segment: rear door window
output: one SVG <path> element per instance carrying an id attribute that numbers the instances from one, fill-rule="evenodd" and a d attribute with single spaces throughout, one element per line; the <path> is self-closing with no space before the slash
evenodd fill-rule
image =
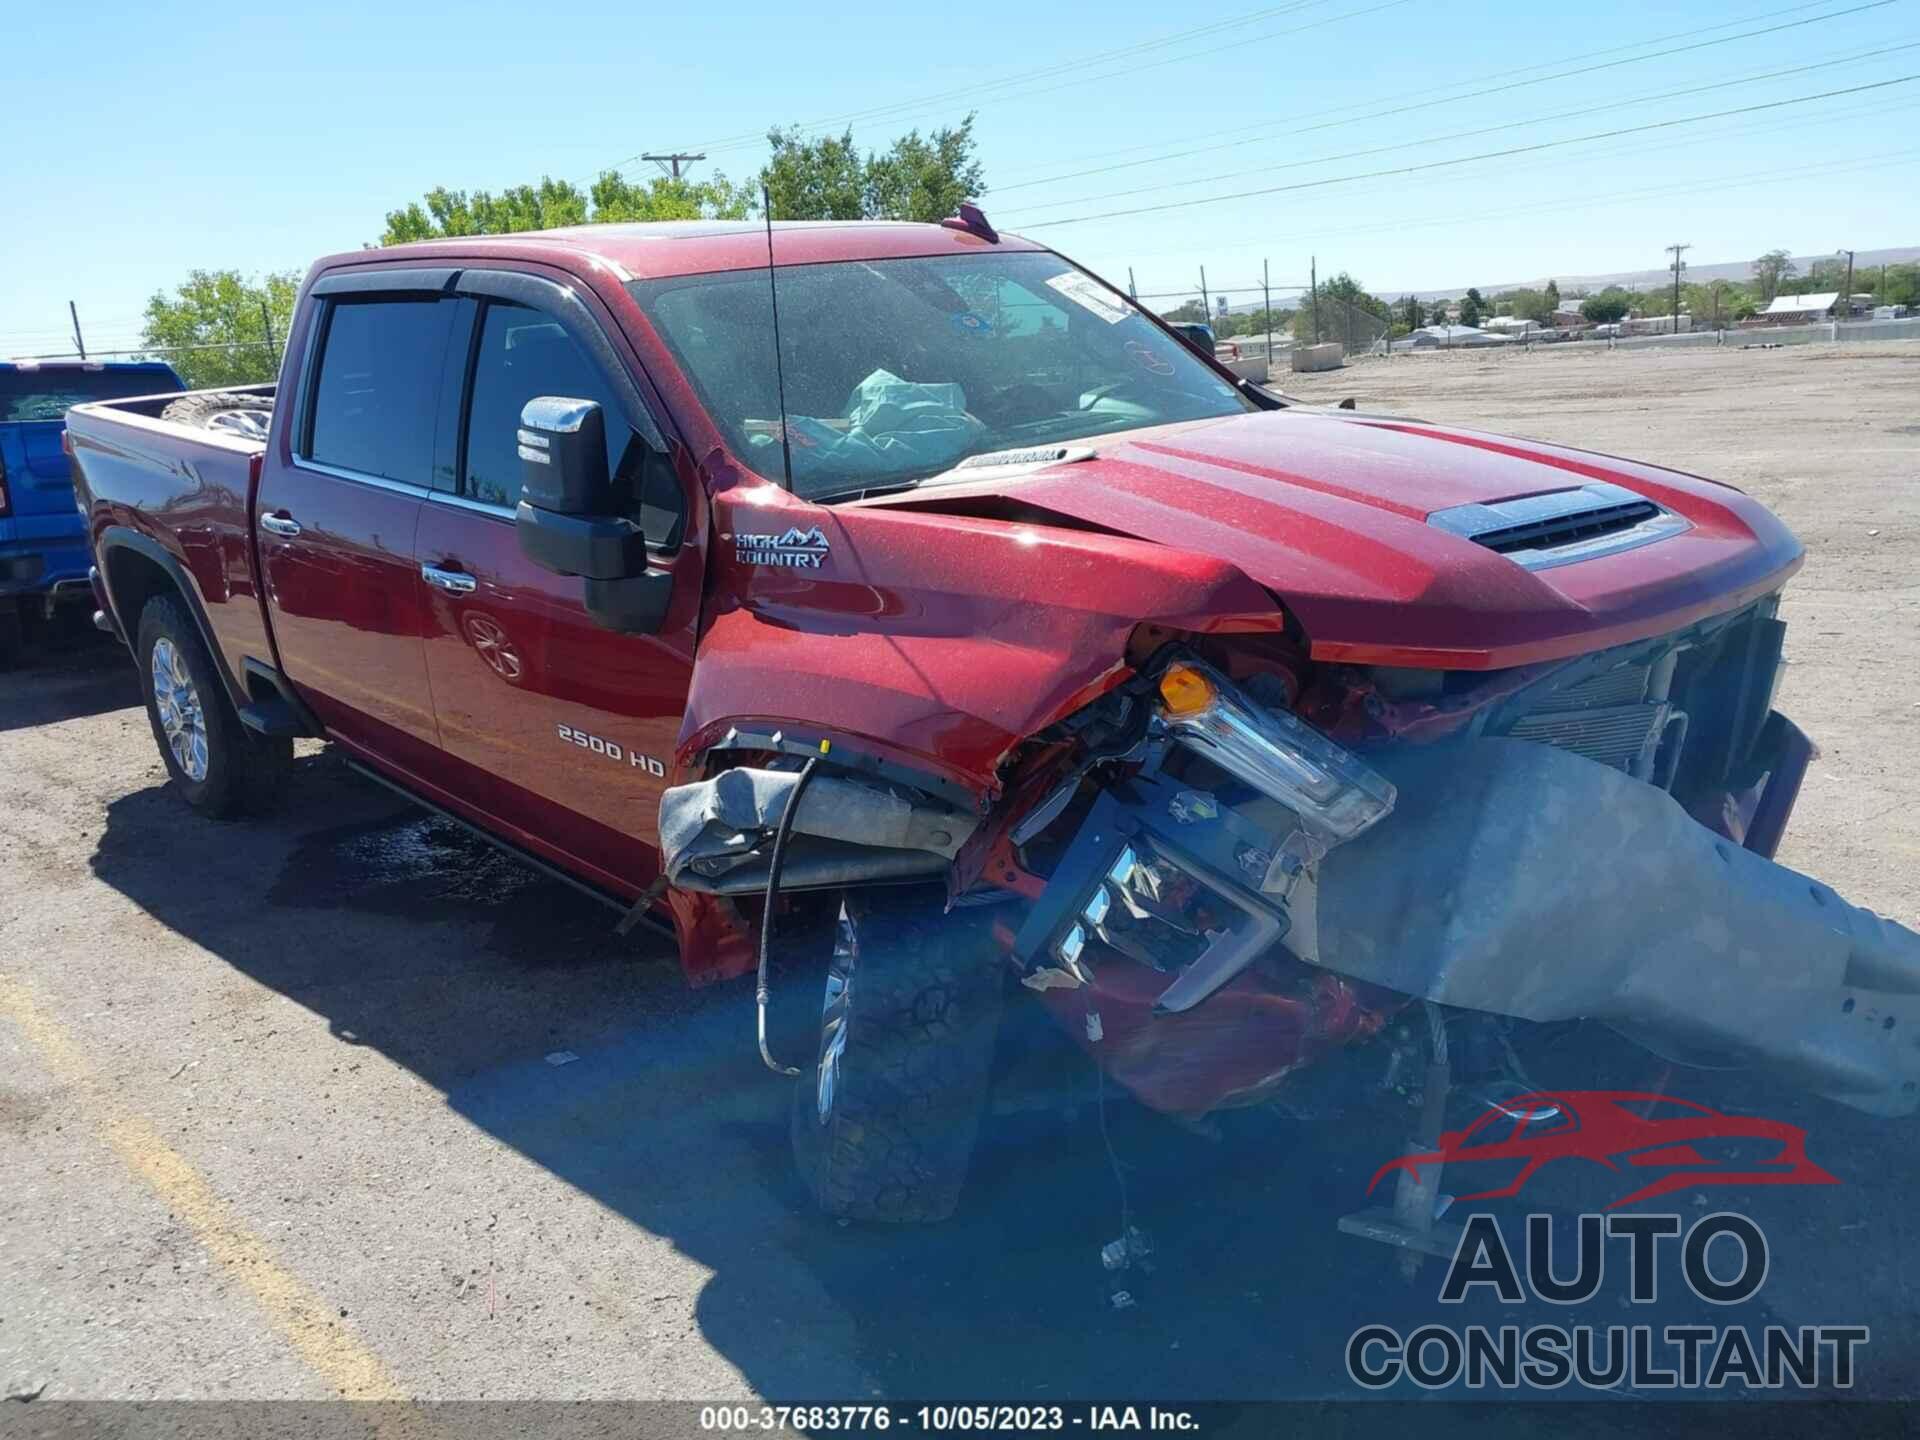
<path id="1" fill-rule="evenodd" d="M 424 486 L 430 484 L 444 367 L 460 360 L 450 356 L 450 341 L 460 307 L 448 300 L 421 298 L 334 301 L 331 306 L 312 401 L 307 457 L 316 462 L 367 475 Z"/>

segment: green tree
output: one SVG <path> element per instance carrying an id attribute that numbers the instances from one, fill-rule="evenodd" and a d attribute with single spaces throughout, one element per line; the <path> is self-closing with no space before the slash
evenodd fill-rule
<path id="1" fill-rule="evenodd" d="M 1776 249 L 1767 252 L 1754 261 L 1752 267 L 1756 289 L 1762 305 L 1769 304 L 1781 291 L 1782 283 L 1797 274 L 1797 267 L 1789 252 L 1783 249 Z"/>
<path id="2" fill-rule="evenodd" d="M 1460 315 L 1460 323 L 1465 326 L 1478 327 L 1489 312 L 1489 307 L 1485 299 L 1476 288 L 1470 288 L 1461 302 Z"/>
<path id="3" fill-rule="evenodd" d="M 1589 296 L 1581 302 L 1581 313 L 1586 320 L 1593 324 L 1614 324 L 1626 317 L 1631 308 L 1631 299 L 1625 292 L 1610 289 L 1597 295 Z"/>
<path id="4" fill-rule="evenodd" d="M 1424 308 L 1421 303 L 1415 296 L 1409 294 L 1404 296 L 1401 304 L 1402 322 L 1409 333 L 1413 330 L 1421 328 L 1426 322 Z"/>
<path id="5" fill-rule="evenodd" d="M 643 184 L 636 184 L 614 171 L 603 173 L 591 186 L 592 223 L 646 222 L 668 220 L 717 219 L 745 219 L 756 209 L 754 192 L 746 185 L 735 185 L 721 172 L 698 182 L 685 177 L 653 176 Z"/>
<path id="6" fill-rule="evenodd" d="M 984 192 L 983 170 L 976 156 L 971 113 L 957 125 L 923 137 L 917 129 L 896 140 L 888 151 L 861 154 L 850 128 L 840 135 L 806 139 L 797 129 L 769 131 L 771 158 L 760 174 L 776 219 L 883 219 L 931 222 L 953 215 L 962 201 Z"/>
<path id="7" fill-rule="evenodd" d="M 380 244 L 392 245 L 419 240 L 522 232 L 588 223 L 708 218 L 743 218 L 751 209 L 751 195 L 719 173 L 701 181 L 660 176 L 640 185 L 629 181 L 615 171 L 604 172 L 584 195 L 573 182 L 543 177 L 538 185 L 515 185 L 497 194 L 486 191 L 469 193 L 437 187 L 422 200 L 388 213 Z"/>
<path id="8" fill-rule="evenodd" d="M 1553 312 L 1559 308 L 1561 301 L 1561 294 L 1556 280 L 1550 279 L 1545 288 L 1544 294 L 1549 304 L 1549 319 Z"/>
<path id="9" fill-rule="evenodd" d="M 1358 346 L 1371 342 L 1391 324 L 1391 306 L 1366 291 L 1354 277 L 1343 271 L 1320 283 L 1317 296 L 1309 291 L 1294 317 L 1294 334 L 1303 343 L 1313 343 L 1316 338 Z"/>
<path id="10" fill-rule="evenodd" d="M 1557 293 L 1552 294 L 1523 287 L 1502 297 L 1508 304 L 1508 313 L 1518 318 L 1532 320 L 1544 325 L 1550 323 L 1558 300 Z"/>
<path id="11" fill-rule="evenodd" d="M 171 297 L 160 291 L 149 300 L 143 320 L 143 348 L 172 364 L 191 389 L 259 383 L 275 380 L 291 321 L 300 278 L 297 271 L 270 273 L 252 282 L 232 270 L 213 271 L 195 270 Z"/>

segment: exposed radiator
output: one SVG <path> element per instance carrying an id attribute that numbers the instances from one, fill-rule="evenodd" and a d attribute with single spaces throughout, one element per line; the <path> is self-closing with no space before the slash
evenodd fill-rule
<path id="1" fill-rule="evenodd" d="M 1634 704 L 1567 710 L 1538 710 L 1518 719 L 1507 732 L 1510 736 L 1567 749 L 1613 767 L 1631 771 L 1656 741 L 1666 722 L 1669 707 L 1664 704 Z"/>

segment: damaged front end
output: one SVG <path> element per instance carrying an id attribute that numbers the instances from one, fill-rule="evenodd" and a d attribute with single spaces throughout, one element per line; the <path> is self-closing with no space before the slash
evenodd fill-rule
<path id="1" fill-rule="evenodd" d="M 1908 1114 L 1920 1097 L 1920 938 L 1770 859 L 1812 749 L 1770 706 L 1780 633 L 1770 603 L 1660 642 L 1542 669 L 1427 683 L 1407 673 L 1348 674 L 1278 685 L 1257 665 L 1237 680 L 1185 649 L 1162 649 L 1133 685 L 1105 698 L 1106 756 L 1069 776 L 1075 793 L 1010 831 L 1003 847 L 1045 877 L 1014 946 L 1024 981 L 1098 1060 L 1149 1105 L 1187 1114 L 1262 1100 L 1318 1054 L 1373 1033 L 1411 999 L 1524 1022 L 1602 1021 L 1665 1056 L 1754 1066 L 1867 1112 Z M 1270 702 L 1290 698 L 1346 744 Z"/>

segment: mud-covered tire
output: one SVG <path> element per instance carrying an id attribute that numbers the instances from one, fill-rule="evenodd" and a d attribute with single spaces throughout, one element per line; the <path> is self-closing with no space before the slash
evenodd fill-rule
<path id="1" fill-rule="evenodd" d="M 161 419 L 171 422 L 231 433 L 239 437 L 264 441 L 273 406 L 272 397 L 212 391 L 189 394 L 171 402 L 162 410 Z"/>
<path id="2" fill-rule="evenodd" d="M 850 967 L 844 954 L 835 966 L 846 974 L 843 1044 L 835 1060 L 828 1055 L 831 1032 L 820 1024 L 814 1061 L 796 1085 L 789 1128 L 799 1174 L 819 1206 L 833 1217 L 893 1223 L 928 1223 L 948 1218 L 959 1204 L 986 1104 L 995 1045 L 1004 1003 L 1005 971 L 992 937 L 993 910 L 981 906 L 943 913 L 944 891 L 915 887 L 849 894 L 843 939 L 851 942 Z M 821 1071 L 834 1064 L 831 1085 L 823 1091 Z"/>
<path id="3" fill-rule="evenodd" d="M 194 622 L 179 599 L 164 594 L 151 599 L 141 613 L 134 651 L 152 732 L 172 781 L 189 805 L 204 815 L 223 819 L 268 808 L 277 798 L 292 760 L 292 740 L 258 735 L 242 725 Z M 185 756 L 177 752 L 162 711 L 170 701 L 175 718 L 190 709 L 194 719 L 187 731 L 201 742 L 184 746 Z M 157 692 L 156 651 L 160 652 L 161 668 L 171 675 L 166 701 Z M 190 691 L 191 707 L 183 698 Z"/>

